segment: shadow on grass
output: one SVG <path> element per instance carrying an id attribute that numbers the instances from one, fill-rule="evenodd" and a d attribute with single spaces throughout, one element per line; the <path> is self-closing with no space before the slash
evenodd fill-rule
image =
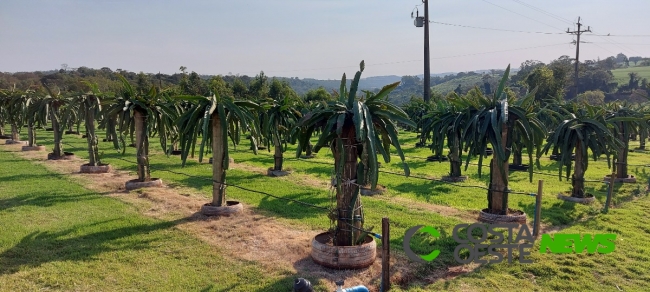
<path id="1" fill-rule="evenodd" d="M 33 193 L 11 197 L 6 199 L 0 199 L 0 213 L 10 210 L 10 209 L 24 206 L 45 207 L 50 207 L 59 204 L 72 202 L 89 201 L 95 200 L 101 198 L 97 193 L 87 193 L 76 195 L 65 195 L 55 196 L 50 192 L 46 193 Z M 108 193 L 99 193 L 99 195 L 109 194 Z"/>
<path id="2" fill-rule="evenodd" d="M 258 196 L 262 197 L 257 208 L 272 215 L 284 218 L 297 219 L 312 217 L 317 216 L 321 210 L 313 209 L 308 206 L 293 202 L 268 196 L 264 194 L 254 193 L 250 193 L 254 196 Z M 279 196 L 284 199 L 295 200 L 322 207 L 326 206 L 330 199 L 323 191 L 317 190 L 290 194 L 278 195 L 270 191 L 271 194 Z M 260 189 L 254 185 L 260 185 L 268 183 L 267 179 L 264 175 L 245 173 L 247 174 L 229 173 L 227 176 L 227 183 L 238 185 L 255 190 Z M 205 179 L 188 177 L 178 180 L 178 184 L 200 190 L 204 188 L 211 188 L 212 182 L 210 177 L 206 176 Z M 227 190 L 236 190 L 249 193 L 249 191 L 239 189 L 233 186 L 229 186 Z M 255 186 L 248 186 L 251 184 Z M 245 182 L 245 186 L 242 182 Z"/>
<path id="3" fill-rule="evenodd" d="M 121 219 L 114 219 L 87 225 L 76 226 L 60 231 L 35 231 L 24 237 L 14 246 L 0 254 L 0 274 L 12 274 L 24 269 L 37 267 L 50 262 L 71 261 L 83 261 L 92 260 L 96 255 L 107 252 L 129 250 L 142 250 L 151 248 L 151 243 L 157 241 L 164 242 L 165 238 L 161 236 L 156 238 L 142 239 L 136 235 L 147 234 L 159 230 L 169 228 L 189 220 L 188 218 L 178 220 L 148 224 L 131 225 L 127 220 L 121 223 L 113 222 Z M 79 236 L 73 236 L 87 229 L 96 229 L 101 227 L 102 231 L 95 232 Z M 119 224 L 128 226 L 114 226 Z"/>
<path id="4" fill-rule="evenodd" d="M 51 179 L 53 178 L 62 180 L 65 176 L 64 174 L 54 173 L 49 173 L 45 174 L 22 174 L 16 175 L 2 176 L 2 182 L 4 183 L 15 182 L 25 181 L 29 181 L 33 179 L 39 181 L 46 179 Z"/>
<path id="5" fill-rule="evenodd" d="M 303 204 L 298 203 L 266 196 L 260 202 L 258 208 L 266 212 L 270 212 L 275 216 L 290 219 L 295 219 L 312 218 L 316 217 L 320 214 L 327 214 L 328 211 L 311 207 Z M 282 198 L 295 200 L 322 207 L 326 207 L 327 203 L 331 201 L 331 199 L 323 194 L 317 197 L 312 193 L 302 193 L 304 194 L 283 195 Z"/>
<path id="6" fill-rule="evenodd" d="M 557 199 L 554 203 L 549 206 L 542 206 L 541 211 L 541 220 L 553 226 L 573 224 L 577 221 L 585 218 L 585 216 L 592 217 L 596 215 L 596 213 L 591 214 L 591 211 L 587 210 L 581 212 L 577 209 L 578 203 Z M 594 195 L 598 201 L 605 202 L 607 189 L 605 185 L 601 184 L 602 185 L 594 185 L 591 187 L 587 186 L 585 189 L 586 192 Z M 519 202 L 518 207 L 523 211 L 527 213 L 529 217 L 533 218 L 535 213 L 535 201 L 532 199 L 530 203 Z M 554 198 L 559 194 L 555 193 L 550 193 L 545 196 Z M 546 201 L 550 199 L 542 199 Z M 568 188 L 566 192 L 570 191 Z"/>
<path id="7" fill-rule="evenodd" d="M 408 163 L 409 168 L 415 169 L 426 168 L 433 165 L 437 166 L 439 165 L 443 165 L 447 167 L 449 167 L 450 163 L 446 161 L 441 162 L 437 161 L 428 161 L 420 159 L 417 160 L 413 159 L 411 160 L 407 160 L 407 165 Z M 397 163 L 401 168 L 401 162 L 398 157 L 397 159 L 391 159 L 391 161 L 393 161 Z M 382 160 L 383 162 L 383 157 Z"/>
<path id="8" fill-rule="evenodd" d="M 192 176 L 184 176 L 179 175 L 180 179 L 177 179 L 179 185 L 190 187 L 195 189 L 200 190 L 205 187 L 212 185 L 212 174 L 207 172 L 204 176 L 191 174 Z M 261 176 L 263 175 L 249 173 L 244 175 L 228 172 L 226 176 L 226 183 L 235 184 L 241 184 L 241 182 L 246 182 L 250 183 L 265 177 Z"/>
<path id="9" fill-rule="evenodd" d="M 401 193 L 414 193 L 416 196 L 421 197 L 428 201 L 435 196 L 445 195 L 449 194 L 452 190 L 449 186 L 443 183 L 435 182 L 428 182 L 416 184 L 407 182 L 396 185 L 391 185 L 391 188 Z"/>

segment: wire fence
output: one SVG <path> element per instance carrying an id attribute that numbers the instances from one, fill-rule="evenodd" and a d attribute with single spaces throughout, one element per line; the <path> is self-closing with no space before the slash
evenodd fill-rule
<path id="1" fill-rule="evenodd" d="M 283 197 L 271 194 L 271 193 L 255 190 L 230 183 L 226 183 L 216 180 L 203 177 L 196 176 L 184 173 L 171 170 L 148 166 L 151 170 L 167 172 L 188 177 L 221 184 L 227 186 L 236 188 L 250 192 L 260 194 L 278 199 L 295 203 L 305 206 L 329 212 L 334 211 L 329 208 L 324 207 L 305 202 L 298 200 Z M 379 239 L 383 238 L 381 235 L 365 229 L 359 228 L 349 223 L 345 222 L 348 218 L 337 218 L 353 229 L 359 231 L 369 234 Z M 132 161 L 121 158 L 116 158 L 116 159 L 130 163 L 136 165 L 139 163 Z M 357 209 L 361 208 L 363 206 L 359 206 Z"/>
<path id="2" fill-rule="evenodd" d="M 460 184 L 439 179 L 415 175 L 406 176 L 405 174 L 382 170 L 377 170 L 381 173 L 402 176 L 407 178 L 425 180 L 433 182 L 451 185 L 462 188 L 473 188 L 496 192 L 502 192 L 512 194 L 518 194 L 531 196 L 535 196 L 537 194 L 510 190 L 505 191 L 501 191 L 482 186 Z M 326 162 L 312 160 L 299 158 L 283 158 L 286 160 L 298 160 L 310 163 L 332 166 L 335 164 Z M 573 178 L 566 178 L 566 176 L 549 173 L 540 172 L 536 171 L 532 171 L 534 174 L 555 177 L 563 177 L 568 180 Z M 650 167 L 650 164 L 634 164 L 615 162 L 615 164 L 646 168 Z M 607 183 L 606 179 L 583 179 L 583 182 L 590 183 Z M 429 157 L 409 156 L 404 156 L 405 158 L 420 159 L 429 161 Z M 175 173 L 178 174 L 201 179 L 206 179 L 189 175 L 182 173 Z M 62 142 L 62 144 L 72 147 L 79 147 L 66 143 Z M 479 166 L 477 163 L 468 163 L 468 165 Z M 174 172 L 170 170 L 156 169 L 160 171 Z M 42 142 L 55 142 L 52 140 L 45 140 Z M 248 191 L 259 192 L 257 191 L 248 189 Z M 234 186 L 242 189 L 244 187 Z M 272 197 L 276 197 L 276 196 L 268 194 Z M 135 162 L 124 160 L 133 163 Z"/>
<path id="3" fill-rule="evenodd" d="M 222 182 L 209 178 L 201 177 L 188 174 L 171 170 L 165 169 L 149 166 L 151 170 L 167 172 L 171 173 L 201 180 L 213 182 L 232 187 L 247 191 L 264 195 L 278 199 L 292 202 L 318 209 L 325 210 L 329 211 L 330 209 L 325 207 L 319 206 L 305 202 L 293 199 L 283 197 L 271 194 L 266 192 L 255 190 L 237 185 L 229 183 Z M 116 159 L 131 163 L 136 165 L 139 163 L 132 161 L 121 158 L 114 158 Z"/>
<path id="4" fill-rule="evenodd" d="M 650 164 L 633 164 L 617 162 L 614 162 L 614 164 L 631 166 L 636 167 L 642 167 L 646 168 L 650 167 Z M 532 173 L 540 175 L 558 177 L 562 177 L 566 178 L 566 176 L 561 174 L 546 173 L 537 171 L 532 171 Z M 603 179 L 599 180 L 595 179 L 583 179 L 584 182 L 602 183 L 607 181 Z M 435 161 L 431 161 L 429 157 L 407 156 L 404 158 L 420 159 L 429 161 L 433 162 Z M 468 165 L 476 166 L 480 165 L 476 163 L 468 163 Z M 463 165 L 466 163 L 460 163 Z M 526 171 L 521 171 L 524 172 L 528 172 Z M 601 160 L 597 161 L 600 162 Z"/>
<path id="5" fill-rule="evenodd" d="M 270 197 L 281 200 L 298 204 L 312 208 L 325 211 L 329 213 L 336 212 L 336 209 L 329 208 L 294 199 L 287 198 L 262 191 L 252 189 L 235 184 L 222 182 L 209 178 L 192 175 L 185 173 L 172 170 L 149 166 L 151 170 L 171 173 L 187 177 L 219 184 Z M 411 175 L 407 176 L 401 173 L 383 170 L 378 170 L 378 172 L 413 179 L 425 180 L 431 182 L 450 185 L 462 188 L 472 188 L 485 190 L 495 192 L 499 192 L 511 194 L 520 194 L 534 197 L 538 194 L 511 190 L 509 189 L 504 191 L 489 188 L 484 186 L 461 184 L 434 178 L 417 175 Z M 375 237 L 381 239 L 381 235 L 365 229 L 357 227 L 350 223 L 346 222 L 350 218 L 337 218 L 342 222 L 354 230 L 360 231 Z M 299 158 L 285 158 L 285 160 L 297 160 L 310 163 L 332 166 L 333 168 L 333 163 L 319 161 Z M 639 167 L 650 167 L 650 164 L 632 164 L 617 162 L 615 164 Z M 584 182 L 593 183 L 602 183 L 607 184 L 610 182 L 606 179 L 598 180 L 583 179 Z M 562 175 L 533 171 L 534 174 L 558 177 Z M 136 165 L 139 164 L 137 162 L 118 157 L 111 158 L 116 159 Z M 405 156 L 405 158 L 429 160 L 429 158 L 414 156 Z M 62 141 L 61 144 L 74 148 L 79 147 Z M 468 165 L 479 166 L 479 164 L 473 163 L 468 163 Z M 41 142 L 55 142 L 52 140 L 45 140 Z M 357 209 L 363 208 L 360 205 Z M 350 182 L 343 182 L 344 184 Z"/>

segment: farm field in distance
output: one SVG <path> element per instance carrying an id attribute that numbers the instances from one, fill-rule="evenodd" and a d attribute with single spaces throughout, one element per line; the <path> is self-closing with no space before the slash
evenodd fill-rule
<path id="1" fill-rule="evenodd" d="M 640 79 L 646 78 L 650 81 L 650 66 L 632 66 L 627 68 L 620 68 L 612 70 L 611 71 L 614 76 L 614 81 L 618 82 L 619 86 L 628 84 L 630 78 L 628 74 L 632 72 L 638 73 Z"/>
<path id="2" fill-rule="evenodd" d="M 54 289 L 59 290 L 119 290 L 137 287 L 142 290 L 176 289 L 225 291 L 289 291 L 296 277 L 309 278 L 319 291 L 331 291 L 333 279 L 326 268 L 317 268 L 310 264 L 306 238 L 330 228 L 327 214 L 320 210 L 231 187 L 228 196 L 244 203 L 250 218 L 271 229 L 267 231 L 233 218 L 210 220 L 196 215 L 192 203 L 207 201 L 212 189 L 209 154 L 202 164 L 191 158 L 183 169 L 178 156 L 165 156 L 156 138 L 150 139 L 152 176 L 162 178 L 166 188 L 125 192 L 120 186 L 135 173 L 135 148 L 127 147 L 125 156 L 112 149 L 112 143 L 99 142 L 102 160 L 117 169 L 121 175 L 102 176 L 105 181 L 73 172 L 88 156 L 86 140 L 77 135 L 64 135 L 64 151 L 74 152 L 80 161 L 45 161 L 45 152 L 21 153 L 16 145 L 0 145 L 0 215 L 5 233 L 0 242 L 0 290 Z M 428 162 L 424 158 L 432 154 L 429 149 L 413 147 L 418 140 L 415 133 L 400 130 L 400 139 L 412 177 L 400 176 L 401 166 L 397 155 L 388 163 L 382 162 L 379 184 L 386 186 L 386 193 L 362 198 L 367 227 L 374 226 L 377 232 L 383 216 L 391 219 L 391 248 L 394 260 L 395 291 L 489 291 L 511 289 L 519 291 L 576 291 L 643 290 L 649 281 L 650 260 L 644 234 L 648 234 L 650 202 L 646 189 L 650 175 L 646 167 L 632 166 L 629 171 L 637 177 L 637 184 L 615 184 L 613 203 L 608 214 L 601 213 L 606 198 L 607 186 L 601 182 L 587 182 L 587 191 L 597 198 L 591 206 L 557 200 L 556 194 L 571 189 L 566 179 L 559 181 L 556 163 L 544 156 L 531 184 L 527 173 L 511 172 L 510 189 L 534 194 L 539 179 L 545 180 L 541 219 L 543 232 L 582 233 L 617 233 L 616 250 L 610 254 L 532 254 L 533 264 L 458 265 L 451 256 L 454 246 L 448 240 L 423 237 L 411 244 L 415 252 L 425 253 L 433 249 L 441 249 L 441 256 L 429 264 L 410 263 L 403 253 L 402 242 L 405 230 L 416 225 L 432 225 L 445 234 L 451 234 L 454 224 L 475 222 L 478 210 L 485 207 L 486 190 L 462 187 L 420 178 L 438 178 L 448 172 L 449 163 Z M 294 159 L 295 148 L 291 144 L 285 154 L 285 166 L 293 172 L 290 176 L 274 178 L 265 175 L 265 170 L 273 165 L 273 154 L 263 150 L 255 156 L 245 141 L 235 149 L 230 146 L 230 153 L 235 162 L 228 174 L 228 183 L 324 207 L 330 207 L 331 199 L 328 183 L 333 170 L 330 149 L 322 149 L 314 159 Z M 328 271 L 338 277 L 348 277 L 347 283 L 378 287 L 377 264 L 360 276 L 350 272 Z M 529 195 L 511 194 L 510 206 L 525 211 L 531 225 L 535 199 Z M 478 177 L 477 166 L 470 164 L 464 173 L 470 178 L 460 186 L 486 186 L 489 179 L 488 167 L 484 166 L 482 178 Z M 587 180 L 599 180 L 611 172 L 604 159 L 589 162 Z M 629 164 L 650 165 L 650 154 L 631 152 Z M 269 258 L 284 253 L 283 246 L 295 247 L 296 257 L 280 260 Z M 51 132 L 38 130 L 39 143 L 51 149 Z M 261 258 L 250 255 L 260 251 Z M 629 148 L 639 146 L 634 140 Z M 273 233 L 285 237 L 274 239 Z"/>

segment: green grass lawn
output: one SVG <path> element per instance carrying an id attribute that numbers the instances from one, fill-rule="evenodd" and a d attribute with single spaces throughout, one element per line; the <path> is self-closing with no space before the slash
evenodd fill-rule
<path id="1" fill-rule="evenodd" d="M 118 200 L 92 192 L 73 182 L 66 176 L 51 172 L 42 167 L 18 158 L 10 153 L 0 149 L 0 245 L 0 291 L 34 291 L 38 290 L 95 291 L 290 291 L 294 275 L 272 273 L 264 270 L 252 263 L 230 259 L 227 255 L 222 255 L 219 250 L 175 228 L 180 221 L 160 221 L 147 218 L 139 214 L 135 208 Z"/>
<path id="2" fill-rule="evenodd" d="M 541 222 L 547 226 L 575 225 L 569 229 L 602 234 L 608 227 L 621 235 L 622 244 L 618 245 L 615 253 L 599 256 L 574 255 L 556 256 L 544 255 L 534 257 L 535 265 L 510 265 L 506 264 L 488 265 L 456 280 L 436 283 L 430 289 L 479 290 L 494 290 L 504 288 L 518 288 L 526 290 L 573 290 L 577 287 L 583 287 L 587 290 L 612 290 L 617 285 L 629 292 L 648 284 L 647 276 L 630 272 L 622 278 L 615 276 L 619 264 L 624 263 L 631 269 L 649 268 L 643 261 L 642 236 L 637 236 L 629 225 L 647 220 L 650 210 L 647 196 L 632 202 L 643 191 L 650 176 L 645 167 L 631 167 L 630 172 L 639 178 L 638 184 L 615 185 L 614 208 L 608 215 L 600 214 L 606 195 L 606 185 L 600 182 L 588 183 L 588 191 L 596 196 L 597 202 L 589 206 L 565 202 L 556 198 L 557 193 L 571 190 L 567 180 L 558 181 L 557 163 L 543 157 L 540 168 L 531 183 L 527 173 L 512 172 L 510 189 L 530 193 L 537 192 L 537 179 L 545 180 Z M 377 231 L 382 217 L 391 217 L 391 247 L 400 253 L 404 230 L 416 225 L 431 225 L 450 235 L 454 225 L 468 220 L 460 216 L 447 216 L 436 211 L 435 206 L 443 206 L 464 212 L 475 212 L 487 206 L 486 191 L 466 186 L 487 186 L 490 171 L 484 166 L 482 178 L 477 175 L 477 166 L 470 165 L 466 173 L 470 178 L 462 187 L 426 180 L 385 173 L 380 174 L 379 183 L 388 187 L 387 194 L 363 198 L 367 227 L 374 226 Z M 290 145 L 285 165 L 296 172 L 291 176 L 282 178 L 271 178 L 246 169 L 236 169 L 228 171 L 228 183 L 268 192 L 281 197 L 299 200 L 324 207 L 330 207 L 331 197 L 327 189 L 300 183 L 307 180 L 323 183 L 328 181 L 332 172 L 332 157 L 327 149 L 322 149 L 314 160 L 295 160 L 295 148 Z M 326 230 L 331 222 L 323 211 L 230 187 L 227 196 L 243 202 L 264 215 L 276 218 L 284 222 L 318 230 Z M 168 185 L 189 187 L 209 197 L 211 189 L 211 169 L 206 157 L 203 165 L 191 160 L 185 168 L 181 168 L 179 156 L 166 157 L 153 137 L 151 156 L 152 176 L 162 178 Z M 448 172 L 448 163 L 427 162 L 422 158 L 432 154 L 429 149 L 413 147 L 417 139 L 414 133 L 403 132 L 401 139 L 412 175 L 438 178 Z M 442 250 L 441 257 L 419 269 L 418 274 L 424 279 L 431 270 L 455 264 L 451 256 L 456 245 L 449 236 L 436 240 L 419 240 L 414 243 L 414 251 L 424 253 L 436 248 Z M 230 152 L 236 162 L 260 169 L 272 167 L 273 159 L 271 153 L 264 151 L 255 156 L 248 148 L 247 142 Z M 135 161 L 135 148 L 127 148 L 124 157 L 111 148 L 112 143 L 100 142 L 103 160 L 117 168 L 135 173 L 135 165 L 124 160 Z M 513 193 L 510 197 L 511 208 L 524 210 L 532 223 L 534 197 Z M 85 142 L 80 136 L 66 135 L 64 148 L 83 158 L 87 157 Z M 590 161 L 586 178 L 598 181 L 611 172 L 604 161 Z M 630 164 L 650 164 L 650 154 L 630 153 Z M 383 163 L 382 171 L 401 172 L 401 164 L 395 155 L 390 163 Z M 266 275 L 272 283 L 286 284 L 288 279 L 273 275 Z M 51 132 L 39 132 L 40 141 L 50 140 Z M 199 177 L 195 178 L 158 170 L 167 169 Z M 411 289 L 416 290 L 426 285 L 416 281 Z M 44 145 L 51 149 L 52 141 L 44 141 Z M 610 259 L 615 259 L 616 265 L 605 264 Z M 250 291 L 267 291 L 254 286 Z M 256 269 L 255 263 L 249 263 L 250 269 Z M 588 273 L 587 268 L 599 272 Z M 557 261 L 571 264 L 560 265 Z M 633 142 L 632 147 L 639 145 Z"/>
<path id="3" fill-rule="evenodd" d="M 621 68 L 610 71 L 613 73 L 615 82 L 617 82 L 621 85 L 627 85 L 629 82 L 629 77 L 628 73 L 635 72 L 639 74 L 640 79 L 646 78 L 650 81 L 650 66 L 634 66 L 636 67 Z"/>

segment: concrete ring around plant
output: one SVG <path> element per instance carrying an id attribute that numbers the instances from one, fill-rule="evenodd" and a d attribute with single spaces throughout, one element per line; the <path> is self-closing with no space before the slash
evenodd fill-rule
<path id="1" fill-rule="evenodd" d="M 234 163 L 234 159 L 233 158 L 229 158 L 229 162 L 230 164 Z M 209 164 L 212 164 L 213 162 L 213 158 L 210 158 L 209 160 Z"/>
<path id="2" fill-rule="evenodd" d="M 71 160 L 75 159 L 75 157 L 74 153 L 68 152 L 63 152 L 65 153 L 61 156 L 55 156 L 54 153 L 48 153 L 47 159 L 50 160 Z"/>
<path id="3" fill-rule="evenodd" d="M 271 177 L 279 177 L 286 176 L 292 173 L 290 171 L 278 170 L 274 170 L 271 168 L 270 167 L 267 171 L 267 175 Z"/>
<path id="4" fill-rule="evenodd" d="M 435 155 L 431 155 L 433 156 L 428 156 L 426 160 L 430 162 L 439 161 L 447 161 L 448 159 L 448 157 Z"/>
<path id="5" fill-rule="evenodd" d="M 595 197 L 591 196 L 592 197 L 579 198 L 568 196 L 561 193 L 556 197 L 559 199 L 572 202 L 584 204 L 591 204 L 595 199 Z"/>
<path id="6" fill-rule="evenodd" d="M 226 201 L 226 206 L 214 206 L 210 203 L 204 204 L 201 208 L 200 213 L 206 216 L 228 216 L 233 215 L 239 213 L 243 211 L 243 204 L 237 201 Z"/>
<path id="7" fill-rule="evenodd" d="M 442 176 L 441 180 L 443 181 L 450 182 L 463 182 L 467 180 L 468 178 L 469 177 L 464 175 L 462 176 L 457 176 L 459 177 L 453 176 Z"/>
<path id="8" fill-rule="evenodd" d="M 126 182 L 125 185 L 126 190 L 132 190 L 141 188 L 158 187 L 162 187 L 163 185 L 162 180 L 158 178 L 152 178 L 151 181 L 142 182 L 137 179 L 131 180 Z"/>
<path id="9" fill-rule="evenodd" d="M 22 151 L 42 151 L 46 150 L 45 146 L 42 146 L 38 145 L 36 146 L 22 146 Z"/>
<path id="10" fill-rule="evenodd" d="M 5 144 L 10 145 L 21 144 L 25 144 L 28 142 L 26 141 L 18 141 L 10 139 L 7 139 L 5 142 Z"/>
<path id="11" fill-rule="evenodd" d="M 366 236 L 363 244 L 352 246 L 334 246 L 332 240 L 332 235 L 328 232 L 317 234 L 312 241 L 311 257 L 314 262 L 322 266 L 335 269 L 357 269 L 366 268 L 370 266 L 375 262 L 377 245 L 375 240 L 370 235 Z"/>
<path id="12" fill-rule="evenodd" d="M 518 210 L 508 209 L 508 215 L 493 214 L 488 208 L 481 210 L 479 214 L 478 221 L 486 223 L 513 223 L 526 224 L 527 219 L 526 214 L 522 211 Z"/>
<path id="13" fill-rule="evenodd" d="M 370 186 L 364 186 L 360 187 L 360 191 L 361 195 L 367 196 L 371 196 L 381 194 L 385 192 L 386 191 L 386 187 L 382 185 L 377 184 L 376 189 L 372 191 Z"/>
<path id="14" fill-rule="evenodd" d="M 628 177 L 626 178 L 615 178 L 614 182 L 618 183 L 622 182 L 623 183 L 636 183 L 636 178 L 632 175 L 628 175 Z M 609 181 L 611 180 L 610 176 L 612 175 L 607 175 L 602 179 L 605 181 Z"/>
<path id="15" fill-rule="evenodd" d="M 111 166 L 108 164 L 101 164 L 96 166 L 92 166 L 87 164 L 84 164 L 80 166 L 80 173 L 88 173 L 92 174 L 103 173 L 107 173 L 111 171 Z"/>

